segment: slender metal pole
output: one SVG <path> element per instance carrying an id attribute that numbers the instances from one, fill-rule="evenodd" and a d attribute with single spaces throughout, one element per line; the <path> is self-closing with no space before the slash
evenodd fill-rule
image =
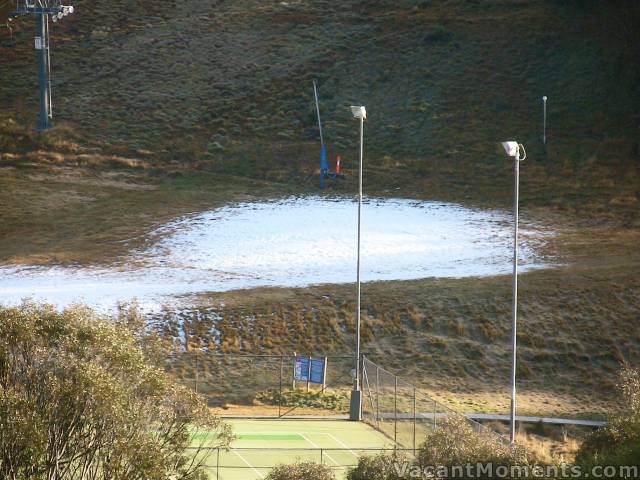
<path id="1" fill-rule="evenodd" d="M 358 207 L 357 232 L 357 288 L 356 311 L 356 390 L 361 390 L 360 367 L 360 341 L 361 319 L 361 282 L 360 278 L 361 264 L 360 260 L 361 242 L 361 213 L 363 193 L 363 133 L 364 119 L 361 115 L 360 122 L 360 143 L 359 166 L 359 184 Z"/>
<path id="2" fill-rule="evenodd" d="M 437 411 L 437 404 L 435 400 L 433 402 L 433 409 L 434 407 L 433 414 L 433 425 L 434 431 L 437 427 L 437 415 L 436 417 Z"/>
<path id="3" fill-rule="evenodd" d="M 543 98 L 543 144 L 547 145 L 546 144 L 546 129 L 547 109 L 547 98 L 545 95 Z"/>
<path id="4" fill-rule="evenodd" d="M 397 425 L 398 421 L 397 400 L 397 393 L 398 379 L 396 375 L 394 378 L 394 442 L 397 443 Z"/>
<path id="5" fill-rule="evenodd" d="M 515 425 L 516 403 L 516 378 L 517 324 L 518 275 L 518 232 L 519 210 L 519 151 L 514 160 L 514 234 L 513 257 L 513 284 L 512 307 L 512 336 L 511 340 L 512 352 L 511 385 L 510 433 L 510 441 L 512 445 L 515 441 Z"/>
<path id="6" fill-rule="evenodd" d="M 322 129 L 321 119 L 319 107 L 319 103 L 317 91 L 316 83 L 317 82 L 313 81 L 314 93 L 315 100 L 317 113 L 318 122 L 320 139 L 321 141 L 321 146 L 324 148 L 323 134 Z"/>
<path id="7" fill-rule="evenodd" d="M 416 426 L 417 408 L 416 393 L 416 389 L 414 386 L 413 391 L 413 453 L 415 457 L 416 451 Z"/>
<path id="8" fill-rule="evenodd" d="M 280 358 L 279 386 L 278 408 L 278 418 L 282 417 L 281 416 L 281 411 L 283 384 L 283 374 L 284 362 L 284 358 L 282 355 Z"/>
<path id="9" fill-rule="evenodd" d="M 195 391 L 197 394 L 198 390 L 199 377 L 198 372 L 198 352 L 196 349 L 195 354 Z"/>

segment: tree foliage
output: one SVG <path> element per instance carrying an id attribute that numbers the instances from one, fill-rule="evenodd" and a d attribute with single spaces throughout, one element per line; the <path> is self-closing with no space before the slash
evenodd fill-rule
<path id="1" fill-rule="evenodd" d="M 374 456 L 363 456 L 359 457 L 357 466 L 348 472 L 348 480 L 401 480 L 408 475 L 403 475 L 398 467 L 405 463 L 410 466 L 414 463 L 404 454 L 398 452 L 389 454 L 382 453 Z"/>
<path id="2" fill-rule="evenodd" d="M 87 308 L 75 307 L 59 312 L 52 307 L 27 303 L 17 308 L 0 309 L 0 478 L 11 479 L 153 480 L 205 478 L 201 467 L 206 457 L 205 452 L 186 450 L 201 429 L 212 432 L 209 436 L 200 434 L 197 438 L 208 438 L 210 446 L 228 445 L 231 431 L 216 417 L 212 416 L 198 395 L 172 381 L 163 370 L 153 365 L 145 353 L 151 351 L 141 323 L 131 313 L 114 322 L 99 318 Z"/>
<path id="3" fill-rule="evenodd" d="M 488 431 L 482 431 L 478 432 L 471 426 L 467 420 L 461 417 L 452 417 L 444 420 L 439 428 L 427 434 L 424 441 L 420 447 L 418 455 L 418 461 L 421 466 L 435 465 L 448 467 L 456 465 L 483 463 L 491 463 L 495 465 L 509 466 L 516 465 L 528 465 L 533 462 L 525 450 L 517 446 L 512 447 L 507 443 L 499 441 L 495 436 Z"/>
<path id="4" fill-rule="evenodd" d="M 280 465 L 274 468 L 264 480 L 335 480 L 335 476 L 330 467 L 312 462 L 301 462 L 297 463 L 285 465 Z"/>
<path id="5" fill-rule="evenodd" d="M 617 388 L 622 401 L 622 407 L 620 411 L 610 417 L 608 425 L 592 433 L 581 446 L 577 456 L 577 462 L 587 465 L 640 465 L 640 370 L 628 368 L 621 372 Z"/>

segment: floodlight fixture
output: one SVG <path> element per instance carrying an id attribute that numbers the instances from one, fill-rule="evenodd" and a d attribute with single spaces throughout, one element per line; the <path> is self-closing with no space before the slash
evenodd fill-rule
<path id="1" fill-rule="evenodd" d="M 502 142 L 502 146 L 508 156 L 516 159 L 520 162 L 526 158 L 526 151 L 523 145 L 515 141 L 505 141 L 507 142 Z M 521 150 L 524 156 L 521 159 L 520 157 Z"/>
<path id="2" fill-rule="evenodd" d="M 350 106 L 352 113 L 355 118 L 366 119 L 366 110 L 365 106 Z"/>

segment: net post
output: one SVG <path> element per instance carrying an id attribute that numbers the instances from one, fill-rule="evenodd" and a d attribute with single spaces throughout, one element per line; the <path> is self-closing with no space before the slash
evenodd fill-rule
<path id="1" fill-rule="evenodd" d="M 397 413 L 397 395 L 398 377 L 394 375 L 394 442 L 398 443 L 397 442 L 397 420 L 398 422 Z"/>
<path id="2" fill-rule="evenodd" d="M 320 464 L 323 464 L 323 450 L 324 449 L 320 448 Z"/>
<path id="3" fill-rule="evenodd" d="M 415 457 L 416 451 L 416 416 L 417 412 L 416 411 L 417 407 L 416 402 L 416 389 L 414 386 L 413 391 L 413 453 Z"/>

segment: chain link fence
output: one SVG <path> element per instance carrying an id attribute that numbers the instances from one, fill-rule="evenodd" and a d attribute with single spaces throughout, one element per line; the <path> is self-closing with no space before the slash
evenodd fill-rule
<path id="1" fill-rule="evenodd" d="M 508 439 L 479 423 L 474 421 L 436 401 L 410 383 L 383 368 L 364 357 L 362 365 L 363 413 L 363 420 L 384 434 L 402 448 L 410 449 L 415 452 L 426 434 L 436 429 L 446 418 L 455 417 L 462 418 L 471 425 L 475 432 L 486 434 L 502 443 L 508 443 Z"/>
<path id="2" fill-rule="evenodd" d="M 294 461 L 310 461 L 328 466 L 341 478 L 345 477 L 348 471 L 358 465 L 358 459 L 362 456 L 371 456 L 383 453 L 388 454 L 404 453 L 411 455 L 412 451 L 398 448 L 390 448 L 382 447 L 378 448 L 231 448 L 227 449 L 221 448 L 202 449 L 200 455 L 207 455 L 203 467 L 212 479 L 235 478 L 242 478 L 248 480 L 264 478 L 272 469 L 281 464 Z"/>
<path id="3" fill-rule="evenodd" d="M 352 370 L 355 359 L 350 356 L 327 356 L 327 372 L 325 386 L 310 384 L 306 382 L 294 382 L 294 364 L 296 355 L 269 355 L 223 354 L 196 351 L 173 354 L 165 359 L 165 369 L 181 382 L 205 396 L 210 407 L 245 407 L 244 413 L 248 416 L 253 415 L 279 417 L 290 415 L 336 414 L 343 415 L 348 413 L 349 403 L 349 393 L 353 386 Z"/>

